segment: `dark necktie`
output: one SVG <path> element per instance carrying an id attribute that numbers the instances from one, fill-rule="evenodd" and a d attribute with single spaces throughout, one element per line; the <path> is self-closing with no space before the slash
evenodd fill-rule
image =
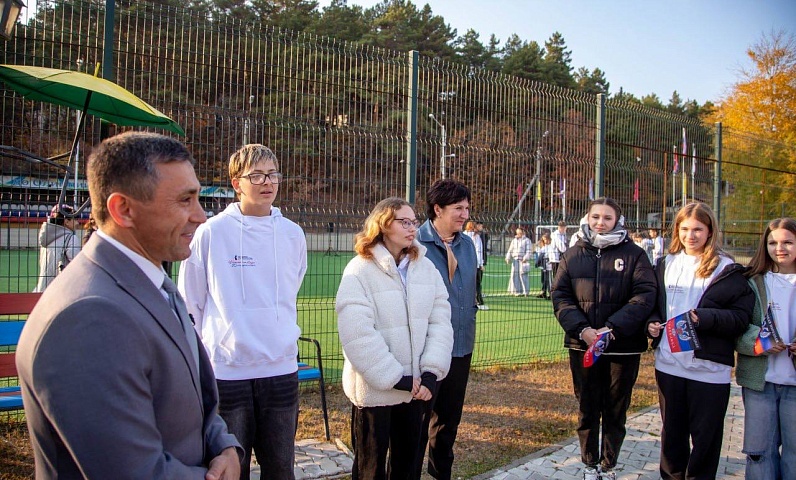
<path id="1" fill-rule="evenodd" d="M 165 275 L 163 284 L 163 288 L 167 293 L 170 305 L 172 309 L 176 314 L 180 322 L 186 337 L 198 372 L 199 370 L 199 363 L 198 344 L 195 331 L 194 330 L 185 304 L 182 298 L 179 294 L 176 285 Z"/>

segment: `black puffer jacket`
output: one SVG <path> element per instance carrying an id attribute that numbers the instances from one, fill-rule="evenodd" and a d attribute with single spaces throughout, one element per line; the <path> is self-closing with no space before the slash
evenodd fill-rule
<path id="1" fill-rule="evenodd" d="M 653 311 L 656 299 L 657 286 L 652 267 L 644 250 L 627 239 L 620 243 L 600 250 L 581 239 L 574 247 L 569 249 L 562 255 L 552 292 L 552 299 L 556 316 L 565 333 L 564 346 L 573 349 L 586 349 L 587 345 L 579 339 L 580 333 L 588 327 L 598 329 L 606 326 L 613 329 L 614 338 L 605 353 L 642 353 L 647 350 L 648 342 L 644 329 L 648 318 Z"/>
<path id="2" fill-rule="evenodd" d="M 694 351 L 695 358 L 707 360 L 734 367 L 734 351 L 736 339 L 747 330 L 755 303 L 755 296 L 743 274 L 745 268 L 739 264 L 734 263 L 725 267 L 708 286 L 701 297 L 695 310 L 700 322 L 694 327 L 702 349 Z M 661 322 L 666 318 L 666 292 L 664 280 L 665 266 L 665 257 L 658 262 L 655 272 L 660 287 L 655 312 L 646 323 Z M 652 349 L 656 348 L 664 335 L 653 338 Z"/>

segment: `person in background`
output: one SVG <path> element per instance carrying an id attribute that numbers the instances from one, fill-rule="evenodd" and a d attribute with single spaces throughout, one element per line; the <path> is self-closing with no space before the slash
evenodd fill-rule
<path id="1" fill-rule="evenodd" d="M 97 226 L 95 221 L 93 215 L 90 215 L 88 220 L 84 226 L 84 230 L 83 237 L 81 242 L 83 247 L 86 245 L 91 237 L 97 230 Z"/>
<path id="2" fill-rule="evenodd" d="M 651 251 L 652 263 L 655 267 L 660 260 L 665 254 L 665 242 L 663 237 L 659 235 L 659 230 L 655 228 L 649 229 L 649 234 L 651 245 Z"/>
<path id="3" fill-rule="evenodd" d="M 344 355 L 343 388 L 352 405 L 351 430 L 354 455 L 352 479 L 412 478 L 421 467 L 424 454 L 420 447 L 424 415 L 436 389 L 436 381 L 444 379 L 450 367 L 453 338 L 447 289 L 433 263 L 425 257 L 426 248 L 414 240 L 420 224 L 410 204 L 394 196 L 378 203 L 367 218 L 363 228 L 357 235 L 354 248 L 357 254 L 345 268 L 336 297 L 339 335 Z"/>
<path id="4" fill-rule="evenodd" d="M 694 202 L 683 206 L 675 216 L 669 255 L 659 260 L 655 269 L 659 287 L 656 312 L 650 317 L 647 327 L 655 354 L 655 372 L 662 420 L 660 474 L 663 479 L 707 479 L 716 477 L 720 457 L 725 414 L 728 405 L 736 339 L 747 330 L 754 303 L 754 295 L 743 274 L 744 268 L 722 251 L 716 220 L 712 211 L 706 204 Z M 681 332 L 691 323 L 700 346 L 698 350 L 683 349 L 677 343 L 673 349 L 662 333 L 668 320 Z"/>
<path id="5" fill-rule="evenodd" d="M 541 279 L 541 293 L 536 297 L 546 299 L 550 298 L 552 274 L 552 265 L 550 259 L 557 255 L 557 248 L 553 245 L 549 232 L 543 233 L 536 246 L 537 252 L 537 257 L 535 262 L 535 266 L 540 269 Z"/>
<path id="6" fill-rule="evenodd" d="M 39 260 L 39 276 L 34 292 L 43 292 L 53 280 L 75 257 L 80 252 L 81 244 L 75 237 L 75 231 L 79 224 L 78 218 L 74 217 L 74 208 L 67 205 L 57 205 L 51 209 L 50 217 L 42 225 L 39 230 L 38 241 L 40 247 Z"/>
<path id="7" fill-rule="evenodd" d="M 477 295 L 481 300 L 481 304 L 479 305 L 479 309 L 484 310 L 490 310 L 483 300 L 483 278 L 485 273 L 485 269 L 488 262 L 489 253 L 491 249 L 489 235 L 482 222 L 476 222 L 476 232 L 481 240 L 483 247 L 483 256 L 482 254 L 483 263 L 477 278 Z"/>
<path id="8" fill-rule="evenodd" d="M 299 404 L 297 346 L 300 330 L 297 321 L 297 295 L 307 268 L 307 250 L 304 232 L 298 225 L 283 216 L 274 205 L 282 178 L 275 154 L 265 145 L 248 144 L 233 153 L 229 161 L 229 176 L 240 201 L 233 203 L 198 229 L 191 244 L 192 254 L 180 267 L 179 286 L 203 343 L 209 354 L 217 379 L 220 403 L 219 412 L 241 443 L 245 453 L 241 463 L 240 480 L 249 480 L 252 449 L 261 468 L 261 479 L 293 480 L 294 476 L 295 444 Z"/>
<path id="9" fill-rule="evenodd" d="M 584 480 L 615 479 L 615 469 L 626 432 L 625 425 L 633 388 L 637 379 L 641 354 L 647 350 L 647 340 L 644 330 L 646 318 L 654 311 L 657 288 L 652 268 L 645 253 L 628 239 L 620 206 L 611 198 L 598 198 L 592 201 L 579 231 L 573 236 L 578 238 L 576 245 L 568 249 L 562 257 L 553 288 L 552 297 L 555 314 L 565 333 L 564 345 L 568 350 L 574 390 L 579 406 L 577 434 L 579 439 Z M 610 340 L 606 349 L 591 367 L 584 366 L 585 351 L 598 339 L 598 335 L 610 330 Z"/>
<path id="10" fill-rule="evenodd" d="M 522 228 L 518 227 L 515 231 L 515 236 L 512 240 L 507 250 L 505 258 L 506 263 L 511 265 L 511 273 L 508 288 L 508 292 L 516 296 L 527 296 L 529 293 L 529 276 L 530 266 L 529 261 L 531 257 L 533 246 Z"/>
<path id="11" fill-rule="evenodd" d="M 482 284 L 484 265 L 484 246 L 480 235 L 477 230 L 476 221 L 468 220 L 463 233 L 472 239 L 475 247 L 477 260 L 476 283 L 476 300 L 477 308 L 485 310 L 489 308 L 484 303 L 482 293 Z"/>
<path id="12" fill-rule="evenodd" d="M 42 295 L 24 326 L 15 355 L 30 438 L 35 458 L 36 479 L 177 479 L 232 480 L 239 478 L 240 446 L 217 413 L 218 398 L 212 368 L 191 324 L 181 298 L 161 267 L 163 261 L 181 261 L 190 255 L 190 241 L 197 227 L 207 219 L 199 203 L 200 184 L 194 170 L 195 161 L 182 143 L 166 136 L 142 132 L 127 132 L 105 140 L 93 149 L 88 161 L 87 176 L 94 217 L 99 228 L 83 250 Z"/>
<path id="13" fill-rule="evenodd" d="M 454 456 L 454 445 L 461 420 L 475 341 L 476 317 L 476 266 L 477 260 L 473 244 L 469 237 L 462 234 L 463 225 L 469 217 L 470 191 L 464 184 L 454 180 L 446 179 L 436 181 L 429 189 L 426 195 L 426 221 L 419 229 L 417 239 L 426 249 L 426 257 L 432 261 L 442 278 L 448 292 L 454 340 L 450 370 L 446 378 L 437 383 L 437 393 L 432 401 L 431 411 L 427 412 L 420 447 L 423 452 L 428 442 L 428 473 L 435 478 L 446 480 L 451 479 Z M 414 477 L 421 478 L 422 465 Z"/>
<path id="14" fill-rule="evenodd" d="M 566 233 L 567 227 L 566 221 L 558 221 L 557 229 L 551 233 L 551 243 L 554 248 L 550 249 L 551 255 L 548 260 L 551 265 L 551 271 L 550 280 L 552 281 L 557 273 L 560 257 L 568 248 L 568 241 Z"/>
<path id="15" fill-rule="evenodd" d="M 771 220 L 762 236 L 756 252 L 745 272 L 756 299 L 750 325 L 736 343 L 737 357 L 736 380 L 742 387 L 745 420 L 743 451 L 746 455 L 746 480 L 779 480 L 796 478 L 796 342 L 796 242 L 796 220 L 787 217 Z M 774 343 L 769 350 L 755 349 L 756 340 L 761 334 L 761 327 L 769 309 L 776 329 L 782 341 Z"/>

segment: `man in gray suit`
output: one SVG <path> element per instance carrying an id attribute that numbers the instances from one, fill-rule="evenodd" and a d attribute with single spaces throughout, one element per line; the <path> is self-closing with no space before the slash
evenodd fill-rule
<path id="1" fill-rule="evenodd" d="M 30 437 L 34 449 L 37 478 L 152 479 L 238 479 L 240 446 L 217 413 L 217 390 L 212 368 L 203 348 L 197 348 L 196 335 L 174 287 L 160 264 L 165 261 L 178 261 L 189 257 L 192 234 L 206 217 L 198 201 L 200 185 L 195 174 L 193 157 L 180 142 L 158 134 L 129 132 L 105 140 L 90 156 L 87 175 L 94 216 L 99 228 L 81 252 L 45 291 L 22 332 L 16 357 Z"/>

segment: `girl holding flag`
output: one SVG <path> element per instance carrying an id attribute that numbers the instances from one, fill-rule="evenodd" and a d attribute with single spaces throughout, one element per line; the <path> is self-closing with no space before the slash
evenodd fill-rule
<path id="1" fill-rule="evenodd" d="M 652 345 L 655 350 L 655 368 L 662 422 L 660 472 L 662 479 L 712 479 L 716 477 L 722 443 L 724 419 L 729 400 L 735 341 L 748 327 L 755 298 L 743 275 L 744 267 L 734 262 L 720 247 L 718 227 L 712 210 L 703 203 L 690 203 L 681 208 L 675 217 L 672 240 L 668 255 L 660 260 L 656 267 L 659 289 L 657 311 L 648 324 L 648 332 L 653 339 Z"/>
<path id="2" fill-rule="evenodd" d="M 752 480 L 796 478 L 796 356 L 796 346 L 794 339 L 796 328 L 796 219 L 780 218 L 769 223 L 746 273 L 756 299 L 750 327 L 737 341 L 738 361 L 735 380 L 742 386 L 745 415 L 743 452 L 747 455 L 745 478 Z"/>
<path id="3" fill-rule="evenodd" d="M 583 473 L 583 480 L 616 479 L 613 471 L 625 436 L 626 414 L 638 373 L 641 353 L 647 350 L 647 341 L 644 331 L 645 321 L 655 308 L 656 286 L 653 271 L 646 253 L 629 239 L 619 205 L 611 198 L 598 198 L 593 201 L 576 234 L 577 242 L 562 255 L 553 286 L 552 299 L 556 316 L 565 332 L 564 343 L 569 350 L 570 364 L 575 395 L 579 403 L 578 433 L 582 460 L 586 467 Z"/>

